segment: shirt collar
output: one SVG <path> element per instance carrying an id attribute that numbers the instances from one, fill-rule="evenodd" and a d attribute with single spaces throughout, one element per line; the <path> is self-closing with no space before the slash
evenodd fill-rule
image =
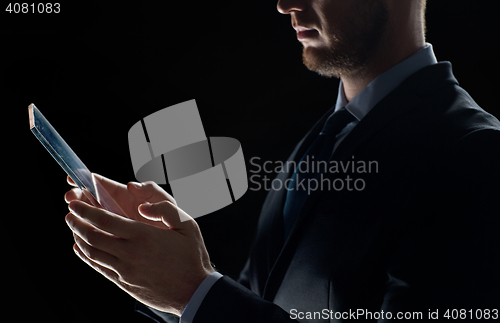
<path id="1" fill-rule="evenodd" d="M 386 96 L 402 83 L 405 79 L 419 70 L 430 65 L 438 63 L 434 54 L 433 49 L 431 44 L 427 43 L 425 47 L 411 56 L 378 76 L 371 82 L 354 98 L 348 103 L 344 91 L 343 82 L 340 81 L 339 89 L 335 111 L 339 110 L 340 108 L 345 107 L 359 121 L 377 104 Z"/>

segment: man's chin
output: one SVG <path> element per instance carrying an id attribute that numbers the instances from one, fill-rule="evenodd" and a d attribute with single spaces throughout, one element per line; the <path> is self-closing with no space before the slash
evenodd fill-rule
<path id="1" fill-rule="evenodd" d="M 326 77 L 339 77 L 339 72 L 337 67 L 332 63 L 331 58 L 331 51 L 327 48 L 323 47 L 305 46 L 304 47 L 302 56 L 304 65 L 310 70 L 319 74 Z"/>

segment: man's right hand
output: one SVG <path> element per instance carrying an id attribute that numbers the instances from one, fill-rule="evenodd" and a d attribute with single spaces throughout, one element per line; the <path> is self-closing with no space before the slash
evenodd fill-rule
<path id="1" fill-rule="evenodd" d="M 96 180 L 109 194 L 123 210 L 128 218 L 157 227 L 166 229 L 168 227 L 161 221 L 155 221 L 149 220 L 139 214 L 138 206 L 146 202 L 155 203 L 163 201 L 168 201 L 176 205 L 175 199 L 169 194 L 162 189 L 154 182 L 143 182 L 145 183 L 130 182 L 126 185 L 117 182 L 93 173 Z M 68 175 L 67 181 L 70 185 L 75 187 L 66 193 L 64 197 L 68 204 L 72 201 L 79 200 L 91 205 L 92 204 L 82 191 L 72 180 Z"/>

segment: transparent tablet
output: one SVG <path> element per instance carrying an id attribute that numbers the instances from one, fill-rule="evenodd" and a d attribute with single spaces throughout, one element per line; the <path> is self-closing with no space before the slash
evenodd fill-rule
<path id="1" fill-rule="evenodd" d="M 121 208 L 100 184 L 96 180 L 92 174 L 79 158 L 48 121 L 34 104 L 29 104 L 29 115 L 30 129 L 33 133 L 52 156 L 71 178 L 74 182 L 84 193 L 94 206 L 101 207 L 113 212 L 126 216 Z"/>

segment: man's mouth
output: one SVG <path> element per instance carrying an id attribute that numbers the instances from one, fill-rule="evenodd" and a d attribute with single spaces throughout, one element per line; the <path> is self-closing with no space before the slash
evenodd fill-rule
<path id="1" fill-rule="evenodd" d="M 312 39 L 318 37 L 319 35 L 319 31 L 313 28 L 309 28 L 296 25 L 297 26 L 293 26 L 297 33 L 297 37 L 299 41 Z"/>

